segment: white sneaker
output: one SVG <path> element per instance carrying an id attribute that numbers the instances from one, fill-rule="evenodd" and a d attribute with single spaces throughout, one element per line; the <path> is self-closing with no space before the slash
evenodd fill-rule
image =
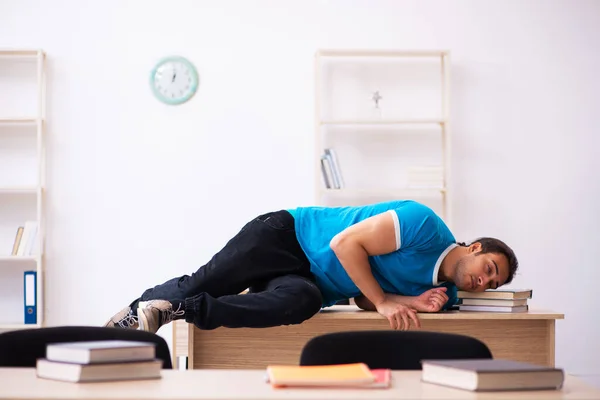
<path id="1" fill-rule="evenodd" d="M 151 300 L 146 302 L 139 302 L 139 306 L 137 311 L 139 326 L 140 330 L 156 333 L 161 326 L 171 322 L 177 317 L 181 317 L 185 314 L 184 310 L 179 308 L 174 311 L 170 302 L 165 300 Z"/>

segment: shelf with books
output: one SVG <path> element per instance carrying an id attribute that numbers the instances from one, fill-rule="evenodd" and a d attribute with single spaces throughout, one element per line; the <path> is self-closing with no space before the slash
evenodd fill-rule
<path id="1" fill-rule="evenodd" d="M 16 49 L 0 50 L 0 239 L 0 305 L 3 311 L 0 315 L 0 331 L 40 327 L 44 325 L 42 282 L 44 273 L 45 211 L 45 189 L 46 115 L 46 54 L 41 50 Z"/>
<path id="2" fill-rule="evenodd" d="M 379 201 L 427 198 L 437 204 L 435 211 L 451 226 L 449 163 L 450 153 L 449 90 L 449 53 L 445 51 L 417 51 L 328 49 L 317 51 L 315 59 L 315 154 L 317 162 L 315 170 L 315 193 L 319 205 L 364 204 L 366 200 Z M 335 156 L 327 158 L 327 151 L 333 152 Z"/>

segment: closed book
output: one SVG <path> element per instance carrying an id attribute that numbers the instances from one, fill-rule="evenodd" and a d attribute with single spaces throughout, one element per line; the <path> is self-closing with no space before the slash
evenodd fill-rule
<path id="1" fill-rule="evenodd" d="M 488 306 L 504 306 L 502 307 L 511 306 L 520 306 L 527 305 L 527 299 L 513 299 L 515 300 L 507 299 L 472 299 L 466 298 L 462 300 L 462 305 Z"/>
<path id="2" fill-rule="evenodd" d="M 528 305 L 520 306 L 492 306 L 470 305 L 459 305 L 459 311 L 484 312 L 494 312 L 511 313 L 528 312 Z"/>
<path id="3" fill-rule="evenodd" d="M 155 358 L 155 344 L 151 342 L 123 341 L 124 340 L 106 340 L 104 341 L 89 341 L 73 342 L 55 343 L 47 345 L 46 352 L 46 359 L 53 361 L 85 364 L 98 363 L 105 363 L 125 361 L 130 361 L 151 360 Z"/>
<path id="4" fill-rule="evenodd" d="M 15 239 L 12 250 L 11 255 L 15 256 L 18 255 L 18 251 L 22 237 L 24 229 L 24 227 L 18 227 L 17 230 Z"/>
<path id="5" fill-rule="evenodd" d="M 468 298 L 473 299 L 527 299 L 532 298 L 532 289 L 491 289 L 481 292 L 476 292 L 458 291 L 457 296 L 460 299 Z"/>
<path id="6" fill-rule="evenodd" d="M 460 360 L 422 360 L 422 381 L 472 391 L 496 391 L 519 390 L 554 390 L 562 387 L 564 380 L 564 371 L 561 369 L 508 360 L 496 359 L 464 359 Z"/>
<path id="7" fill-rule="evenodd" d="M 111 381 L 149 379 L 156 379 L 161 377 L 161 370 L 163 363 L 160 359 L 141 361 L 137 361 L 116 363 L 84 364 L 71 363 L 52 361 L 45 359 L 38 359 L 36 365 L 36 374 L 40 378 L 71 382 L 88 382 Z"/>
<path id="8" fill-rule="evenodd" d="M 350 364 L 327 365 L 309 366 L 272 365 L 267 367 L 267 379 L 274 387 L 285 386 L 309 387 L 320 386 L 332 386 L 336 387 L 361 386 L 366 386 L 375 382 L 376 378 L 367 365 L 363 363 L 354 363 Z"/>

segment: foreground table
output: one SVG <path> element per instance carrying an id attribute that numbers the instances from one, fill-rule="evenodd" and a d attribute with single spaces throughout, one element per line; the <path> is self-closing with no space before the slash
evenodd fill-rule
<path id="1" fill-rule="evenodd" d="M 208 331 L 204 331 L 182 321 L 176 321 L 173 328 L 174 348 L 174 362 L 179 357 L 188 357 L 188 368 L 193 369 L 207 368 L 212 369 L 263 369 L 269 364 L 298 364 L 301 348 L 312 337 L 330 332 L 363 330 L 390 329 L 388 321 L 377 313 L 363 311 L 354 306 L 335 306 L 322 311 L 302 324 L 262 329 L 238 329 L 220 328 Z M 436 313 L 418 313 L 423 330 L 464 334 L 480 339 L 490 348 L 494 358 L 502 358 L 550 366 L 555 365 L 555 320 L 564 318 L 563 314 L 545 311 L 532 310 L 526 313 L 503 313 L 463 312 L 455 311 Z"/>
<path id="2" fill-rule="evenodd" d="M 77 384 L 36 378 L 34 368 L 0 368 L 0 399 L 44 399 L 99 399 L 118 400 L 147 399 L 186 399 L 209 400 L 286 399 L 290 400 L 331 399 L 489 399 L 600 399 L 600 391 L 572 377 L 567 377 L 564 388 L 557 391 L 501 392 L 479 393 L 449 388 L 420 382 L 421 371 L 396 371 L 392 373 L 393 387 L 389 389 L 356 389 L 352 390 L 328 389 L 274 389 L 264 381 L 264 370 L 190 370 L 186 371 L 166 370 L 162 371 L 162 379 L 152 380 Z"/>

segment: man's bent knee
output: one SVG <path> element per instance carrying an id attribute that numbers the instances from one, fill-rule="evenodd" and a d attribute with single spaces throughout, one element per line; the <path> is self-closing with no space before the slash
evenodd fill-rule
<path id="1" fill-rule="evenodd" d="M 295 295 L 295 304 L 285 311 L 285 316 L 288 324 L 299 324 L 315 315 L 315 314 L 319 312 L 322 306 L 322 296 L 320 291 L 316 285 L 311 281 L 304 278 L 302 284 L 298 285 L 293 288 L 293 292 Z"/>

